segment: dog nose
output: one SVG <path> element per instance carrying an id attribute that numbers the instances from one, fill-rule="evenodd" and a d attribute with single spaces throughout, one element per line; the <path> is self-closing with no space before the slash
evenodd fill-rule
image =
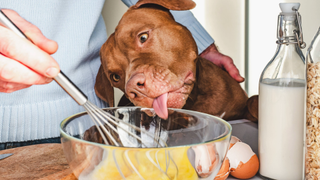
<path id="1" fill-rule="evenodd" d="M 129 97 L 133 99 L 134 98 L 138 96 L 138 94 L 143 93 L 145 90 L 146 77 L 145 76 L 143 73 L 139 73 L 134 75 L 133 75 L 127 83 L 126 92 L 126 93 Z"/>

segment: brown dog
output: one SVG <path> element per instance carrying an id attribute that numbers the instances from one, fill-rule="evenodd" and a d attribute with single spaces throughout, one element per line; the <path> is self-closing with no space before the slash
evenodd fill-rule
<path id="1" fill-rule="evenodd" d="M 219 116 L 226 120 L 246 118 L 255 121 L 257 120 L 257 97 L 251 98 L 248 102 L 248 97 L 239 84 L 226 72 L 209 61 L 198 56 L 196 43 L 188 29 L 175 21 L 169 10 L 187 10 L 192 9 L 196 4 L 190 0 L 140 0 L 137 4 L 129 8 L 120 21 L 115 31 L 101 48 L 101 64 L 96 80 L 95 88 L 97 95 L 111 106 L 114 106 L 114 95 L 113 87 L 118 88 L 124 92 L 126 97 L 136 106 L 149 107 L 153 107 L 156 113 L 162 118 L 166 118 L 168 114 L 167 107 L 189 109 Z"/>

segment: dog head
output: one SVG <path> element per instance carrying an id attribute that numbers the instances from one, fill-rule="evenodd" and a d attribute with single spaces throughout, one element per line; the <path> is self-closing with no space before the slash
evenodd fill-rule
<path id="1" fill-rule="evenodd" d="M 194 85 L 196 73 L 196 63 L 198 55 L 197 46 L 189 30 L 175 21 L 169 10 L 187 10 L 192 9 L 196 4 L 190 0 L 181 1 L 177 0 L 141 0 L 135 5 L 130 7 L 124 15 L 113 33 L 102 47 L 100 53 L 102 64 L 97 75 L 95 87 L 96 93 L 100 98 L 109 103 L 110 107 L 114 105 L 114 96 L 113 87 L 119 88 L 135 106 L 149 107 L 153 107 L 159 116 L 165 117 L 167 112 L 167 107 L 178 108 L 183 107 Z"/>

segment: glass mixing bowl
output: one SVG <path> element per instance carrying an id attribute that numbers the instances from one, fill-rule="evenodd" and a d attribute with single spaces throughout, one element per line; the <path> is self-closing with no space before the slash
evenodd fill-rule
<path id="1" fill-rule="evenodd" d="M 142 179 L 151 180 L 158 179 L 182 180 L 205 179 L 213 180 L 220 168 L 227 152 L 231 135 L 231 127 L 229 123 L 215 116 L 193 111 L 180 109 L 169 109 L 169 115 L 168 119 L 164 120 L 154 115 L 153 109 L 134 107 L 123 107 L 119 108 L 105 108 L 104 110 L 121 119 L 147 131 L 149 133 L 139 132 L 129 128 L 132 132 L 138 135 L 145 142 L 142 144 L 134 138 L 121 130 L 116 135 L 123 145 L 128 147 L 119 147 L 102 144 L 102 139 L 89 115 L 85 112 L 74 115 L 62 121 L 60 126 L 61 140 L 65 156 L 75 176 L 80 180 L 111 179 L 129 179 L 127 180 Z"/>

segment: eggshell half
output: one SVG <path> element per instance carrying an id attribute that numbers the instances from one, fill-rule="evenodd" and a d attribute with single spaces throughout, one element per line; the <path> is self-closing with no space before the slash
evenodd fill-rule
<path id="1" fill-rule="evenodd" d="M 258 172 L 259 168 L 259 162 L 258 158 L 254 152 L 252 150 L 249 145 L 246 144 L 242 142 L 236 142 L 229 150 L 227 154 L 227 156 L 230 162 L 230 174 L 235 177 L 241 179 L 247 179 L 252 177 Z"/>
<path id="2" fill-rule="evenodd" d="M 244 164 L 241 161 L 239 164 L 238 168 L 234 170 L 235 169 L 231 169 L 230 171 L 231 175 L 239 179 L 248 179 L 253 177 L 258 172 L 259 168 L 259 161 L 257 156 L 255 155 L 251 157 L 251 158 L 248 162 Z"/>
<path id="3" fill-rule="evenodd" d="M 214 179 L 215 180 L 226 180 L 228 178 L 229 174 L 229 169 L 230 165 L 229 163 L 229 159 L 226 157 L 224 160 L 222 165 L 218 173 Z"/>

